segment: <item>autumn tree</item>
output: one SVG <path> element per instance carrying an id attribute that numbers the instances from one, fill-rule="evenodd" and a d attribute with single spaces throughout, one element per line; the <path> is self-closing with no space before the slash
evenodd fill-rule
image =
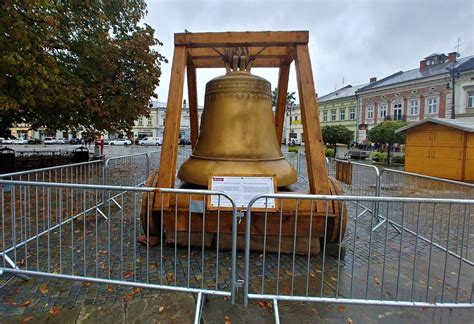
<path id="1" fill-rule="evenodd" d="M 396 130 L 407 125 L 407 123 L 403 121 L 385 121 L 372 128 L 368 133 L 368 140 L 374 143 L 387 144 L 387 160 L 390 165 L 390 153 L 394 143 L 403 144 L 405 141 L 405 135 L 403 132 L 397 133 Z"/>
<path id="2" fill-rule="evenodd" d="M 354 134 L 351 130 L 347 128 L 342 125 L 328 125 L 323 127 L 322 128 L 322 134 L 324 143 L 331 144 L 334 148 L 335 155 L 336 154 L 337 144 L 349 144 L 353 138 Z"/>
<path id="3" fill-rule="evenodd" d="M 161 64 L 167 60 L 153 48 L 162 45 L 154 36 L 154 29 L 140 22 L 147 12 L 145 2 L 120 0 L 104 1 L 63 1 L 5 0 L 0 5 L 0 93 L 0 128 L 5 129 L 16 123 L 24 122 L 30 124 L 32 128 L 46 127 L 52 130 L 63 129 L 82 129 L 88 131 L 106 131 L 129 130 L 138 116 L 148 114 L 148 104 L 159 82 Z"/>

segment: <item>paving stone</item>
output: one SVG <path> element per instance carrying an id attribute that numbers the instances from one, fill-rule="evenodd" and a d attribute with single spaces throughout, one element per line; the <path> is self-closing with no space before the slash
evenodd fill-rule
<path id="1" fill-rule="evenodd" d="M 115 304 L 109 304 L 106 306 L 98 306 L 94 305 L 82 307 L 79 314 L 77 318 L 77 323 L 91 324 L 100 323 L 125 323 L 125 305 L 122 303 L 117 303 Z"/>

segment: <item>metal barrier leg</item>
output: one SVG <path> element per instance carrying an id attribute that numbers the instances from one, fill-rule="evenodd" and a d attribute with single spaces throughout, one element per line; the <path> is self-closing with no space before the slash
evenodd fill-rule
<path id="1" fill-rule="evenodd" d="M 199 292 L 197 297 L 195 315 L 194 324 L 200 324 L 201 320 L 203 306 L 205 298 L 205 295 L 201 292 Z"/>
<path id="2" fill-rule="evenodd" d="M 273 300 L 273 305 L 274 315 L 275 323 L 278 324 L 280 323 L 279 315 L 278 302 L 276 298 L 274 299 Z"/>
<path id="3" fill-rule="evenodd" d="M 19 268 L 14 262 L 7 254 L 3 253 L 1 255 L 11 268 L 15 269 L 19 269 Z M 26 281 L 27 281 L 31 278 L 29 276 L 22 274 L 13 274 L 13 275 Z M 0 275 L 3 275 L 3 271 L 0 270 Z"/>

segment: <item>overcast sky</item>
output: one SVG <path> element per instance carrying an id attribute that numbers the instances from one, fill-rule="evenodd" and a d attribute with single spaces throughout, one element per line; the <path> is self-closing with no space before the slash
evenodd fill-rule
<path id="1" fill-rule="evenodd" d="M 148 15 L 144 21 L 155 29 L 155 37 L 165 44 L 158 50 L 171 61 L 173 50 L 173 33 L 182 33 L 186 29 L 192 32 L 255 31 L 264 31 L 309 30 L 310 52 L 317 94 L 321 96 L 345 85 L 356 85 L 367 83 L 370 77 L 375 76 L 380 79 L 398 71 L 417 68 L 421 59 L 432 53 L 448 53 L 456 50 L 459 36 L 460 40 L 459 52 L 464 56 L 474 55 L 474 0 L 410 0 L 302 1 L 298 0 L 278 1 L 247 0 L 234 1 L 228 0 L 184 1 L 148 0 Z M 216 76 L 224 74 L 225 69 L 199 69 L 197 73 L 199 105 L 204 103 L 205 83 Z M 157 90 L 159 101 L 167 101 L 171 63 L 163 64 L 160 85 Z M 278 74 L 277 69 L 255 69 L 251 71 L 264 77 L 272 83 L 272 88 L 276 87 Z M 289 91 L 297 91 L 294 64 L 291 66 Z M 187 99 L 187 89 L 183 97 Z"/>

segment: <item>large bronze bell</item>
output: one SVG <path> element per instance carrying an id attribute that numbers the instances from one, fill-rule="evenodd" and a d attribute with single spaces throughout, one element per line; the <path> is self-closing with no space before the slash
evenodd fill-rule
<path id="1" fill-rule="evenodd" d="M 297 179 L 295 168 L 283 157 L 277 138 L 274 125 L 271 101 L 271 84 L 263 78 L 250 74 L 249 57 L 232 55 L 233 70 L 228 67 L 226 75 L 215 78 L 207 83 L 206 87 L 205 102 L 198 141 L 192 155 L 179 169 L 178 177 L 185 182 L 201 186 L 207 186 L 210 175 L 276 175 L 276 184 L 280 187 L 295 183 Z"/>

